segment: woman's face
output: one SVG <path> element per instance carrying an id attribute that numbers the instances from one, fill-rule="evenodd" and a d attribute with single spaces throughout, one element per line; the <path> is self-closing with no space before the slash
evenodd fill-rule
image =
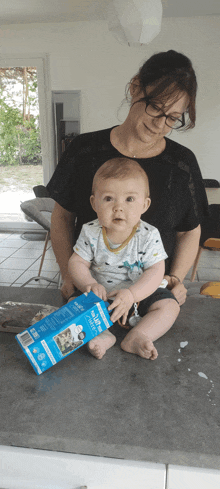
<path id="1" fill-rule="evenodd" d="M 146 113 L 146 102 L 141 100 L 144 96 L 143 92 L 139 92 L 136 96 L 135 92 L 132 97 L 131 106 L 128 116 L 133 134 L 140 140 L 145 143 L 152 142 L 156 143 L 160 141 L 170 132 L 171 128 L 167 126 L 165 117 L 157 118 L 152 117 Z M 172 101 L 167 102 L 166 106 L 161 106 L 162 112 L 167 115 L 171 115 L 175 118 L 181 118 L 182 114 L 187 110 L 188 99 L 186 94 L 183 94 L 179 99 L 172 104 Z M 157 103 L 157 107 L 161 107 L 159 103 Z"/>

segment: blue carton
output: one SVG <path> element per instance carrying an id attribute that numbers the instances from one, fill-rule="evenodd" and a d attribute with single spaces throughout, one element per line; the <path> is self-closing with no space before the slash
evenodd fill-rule
<path id="1" fill-rule="evenodd" d="M 60 308 L 35 324 L 29 327 L 21 333 L 16 335 L 16 339 L 32 365 L 36 373 L 39 375 L 104 331 L 112 325 L 107 308 L 109 304 L 103 301 L 97 296 L 92 291 L 81 295 Z"/>

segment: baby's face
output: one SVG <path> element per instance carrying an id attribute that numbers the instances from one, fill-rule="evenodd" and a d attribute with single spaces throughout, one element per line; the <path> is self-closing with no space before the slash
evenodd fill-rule
<path id="1" fill-rule="evenodd" d="M 91 196 L 91 203 L 93 208 L 97 214 L 100 224 L 104 226 L 107 230 L 123 231 L 129 228 L 132 232 L 133 227 L 138 223 L 142 214 L 146 211 L 150 204 L 150 198 L 146 197 L 146 188 L 145 183 L 141 176 L 138 176 L 133 178 L 117 179 L 99 180 L 96 185 L 95 191 L 95 195 Z"/>

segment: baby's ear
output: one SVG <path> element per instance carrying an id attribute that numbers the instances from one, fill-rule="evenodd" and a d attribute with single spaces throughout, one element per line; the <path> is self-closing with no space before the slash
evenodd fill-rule
<path id="1" fill-rule="evenodd" d="M 151 200 L 148 196 L 145 200 L 144 205 L 144 209 L 142 214 L 145 213 L 150 206 L 151 204 Z"/>
<path id="2" fill-rule="evenodd" d="M 95 203 L 95 199 L 94 195 L 91 195 L 90 198 L 90 203 L 94 211 L 96 212 Z"/>

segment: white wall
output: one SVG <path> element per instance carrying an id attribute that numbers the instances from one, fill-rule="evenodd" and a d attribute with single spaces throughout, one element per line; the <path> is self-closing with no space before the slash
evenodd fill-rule
<path id="1" fill-rule="evenodd" d="M 117 124 L 124 119 L 128 109 L 118 110 L 124 97 L 125 85 L 138 70 L 143 61 L 156 52 L 164 50 L 173 49 L 180 51 L 189 56 L 192 61 L 197 74 L 199 87 L 197 102 L 197 124 L 195 129 L 185 134 L 171 135 L 172 138 L 192 149 L 197 156 L 204 179 L 208 177 L 220 180 L 220 166 L 219 162 L 220 146 L 219 128 L 220 121 L 220 16 L 209 16 L 190 18 L 163 18 L 161 33 L 155 38 L 151 44 L 138 47 L 130 47 L 119 43 L 108 30 L 107 23 L 103 21 L 48 24 L 34 24 L 3 26 L 0 30 L 0 59 L 7 55 L 11 55 L 29 53 L 33 54 L 48 53 L 50 58 L 50 68 L 51 90 L 81 90 L 81 132 L 101 129 Z"/>

